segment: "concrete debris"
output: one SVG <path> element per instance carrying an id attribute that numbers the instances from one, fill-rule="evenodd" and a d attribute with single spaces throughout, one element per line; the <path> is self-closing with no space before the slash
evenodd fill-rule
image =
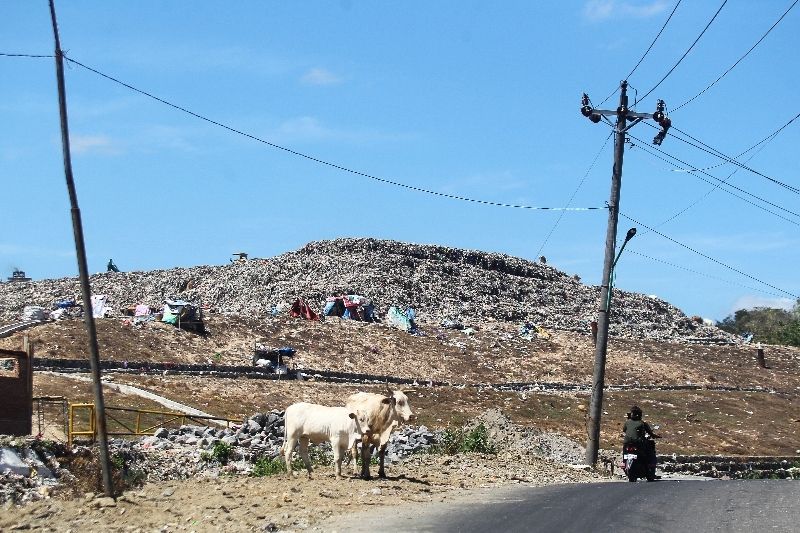
<path id="1" fill-rule="evenodd" d="M 49 487 L 57 484 L 58 478 L 64 475 L 69 475 L 59 464 L 54 455 L 41 442 L 31 438 L 25 439 L 0 435 L 0 505 L 9 502 L 20 503 L 49 497 Z"/>
<path id="2" fill-rule="evenodd" d="M 583 285 L 573 277 L 547 264 L 495 253 L 373 239 L 338 239 L 310 243 L 300 249 L 267 259 L 257 259 L 218 266 L 202 266 L 145 272 L 104 272 L 91 277 L 94 293 L 107 295 L 109 304 L 118 310 L 139 303 L 159 308 L 165 299 L 175 297 L 200 304 L 214 312 L 268 317 L 302 296 L 315 310 L 321 310 L 327 297 L 335 291 L 366 295 L 374 302 L 379 315 L 385 315 L 391 306 L 415 308 L 419 321 L 467 328 L 488 321 L 523 321 L 544 329 L 581 331 L 588 334 L 599 292 L 599 287 Z M 623 337 L 729 343 L 738 342 L 736 338 L 695 317 L 688 317 L 677 308 L 656 297 L 614 290 L 610 334 Z M 25 306 L 34 305 L 50 308 L 58 301 L 71 298 L 79 299 L 79 283 L 75 277 L 14 284 L 0 284 L 0 323 L 17 322 Z"/>

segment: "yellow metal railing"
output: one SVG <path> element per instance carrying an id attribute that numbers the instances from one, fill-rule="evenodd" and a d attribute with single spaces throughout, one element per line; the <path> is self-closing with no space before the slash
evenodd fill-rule
<path id="1" fill-rule="evenodd" d="M 138 436 L 151 435 L 155 429 L 174 423 L 184 425 L 189 421 L 197 422 L 203 424 L 211 420 L 224 421 L 227 427 L 239 421 L 220 417 L 193 415 L 179 412 L 113 407 L 106 406 L 107 435 L 114 436 Z M 74 437 L 86 436 L 95 441 L 97 432 L 95 412 L 95 407 L 93 403 L 69 404 L 69 427 L 68 442 L 71 447 Z M 88 412 L 88 428 L 81 426 L 77 417 L 82 412 Z M 132 421 L 116 413 L 134 413 L 135 417 Z M 116 423 L 117 427 L 109 429 L 109 422 Z M 152 420 L 154 415 L 159 421 L 153 425 Z M 147 417 L 149 421 L 142 420 Z"/>

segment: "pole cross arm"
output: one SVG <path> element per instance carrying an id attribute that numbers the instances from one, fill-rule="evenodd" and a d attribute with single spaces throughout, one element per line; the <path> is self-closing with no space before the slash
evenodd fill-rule
<path id="1" fill-rule="evenodd" d="M 640 119 L 653 119 L 653 114 L 649 113 L 629 112 L 625 114 L 628 120 Z M 617 116 L 618 112 L 615 110 L 606 110 L 596 109 L 592 108 L 590 112 L 604 116 Z"/>

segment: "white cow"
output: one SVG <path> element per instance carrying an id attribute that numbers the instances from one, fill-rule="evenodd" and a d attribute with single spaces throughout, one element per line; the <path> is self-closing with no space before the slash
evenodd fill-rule
<path id="1" fill-rule="evenodd" d="M 344 407 L 331 407 L 302 402 L 290 405 L 285 412 L 285 427 L 283 452 L 289 477 L 292 473 L 291 458 L 295 446 L 299 441 L 299 452 L 304 462 L 310 479 L 312 470 L 308 454 L 308 446 L 310 442 L 317 444 L 326 441 L 330 442 L 333 452 L 335 468 L 335 475 L 337 479 L 341 477 L 341 463 L 348 450 L 359 440 L 366 429 L 368 420 L 363 413 Z"/>
<path id="2" fill-rule="evenodd" d="M 391 432 L 402 422 L 408 422 L 412 414 L 406 394 L 399 390 L 393 391 L 387 388 L 388 395 L 360 392 L 351 395 L 348 399 L 347 406 L 349 410 L 362 412 L 369 422 L 361 438 L 362 447 L 361 454 L 362 458 L 361 475 L 362 479 L 370 479 L 369 464 L 371 456 L 370 446 L 375 446 L 379 452 L 379 467 L 378 476 L 382 478 L 386 477 L 384 464 L 386 448 Z M 353 444 L 351 452 L 354 463 L 354 473 L 358 474 L 357 457 L 357 445 Z"/>

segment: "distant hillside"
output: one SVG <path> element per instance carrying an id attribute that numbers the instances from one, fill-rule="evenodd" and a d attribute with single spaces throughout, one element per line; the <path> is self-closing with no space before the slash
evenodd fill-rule
<path id="1" fill-rule="evenodd" d="M 104 273 L 91 276 L 92 291 L 96 294 L 108 294 L 111 306 L 122 307 L 142 302 L 157 307 L 169 296 L 203 303 L 219 313 L 264 315 L 277 305 L 302 297 L 318 310 L 327 296 L 336 289 L 372 298 L 381 313 L 393 305 L 414 307 L 421 321 L 457 320 L 471 325 L 485 320 L 527 321 L 549 328 L 586 331 L 597 306 L 599 287 L 586 285 L 551 266 L 506 255 L 431 245 L 422 245 L 372 239 L 337 239 L 310 243 L 300 249 L 271 258 L 219 266 L 203 266 L 144 272 Z M 611 335 L 660 339 L 703 338 L 734 338 L 720 330 L 689 319 L 677 308 L 662 300 L 644 295 L 614 290 Z M 0 285 L 0 324 L 17 321 L 25 305 L 50 306 L 56 301 L 77 296 L 81 292 L 76 277 Z"/>

